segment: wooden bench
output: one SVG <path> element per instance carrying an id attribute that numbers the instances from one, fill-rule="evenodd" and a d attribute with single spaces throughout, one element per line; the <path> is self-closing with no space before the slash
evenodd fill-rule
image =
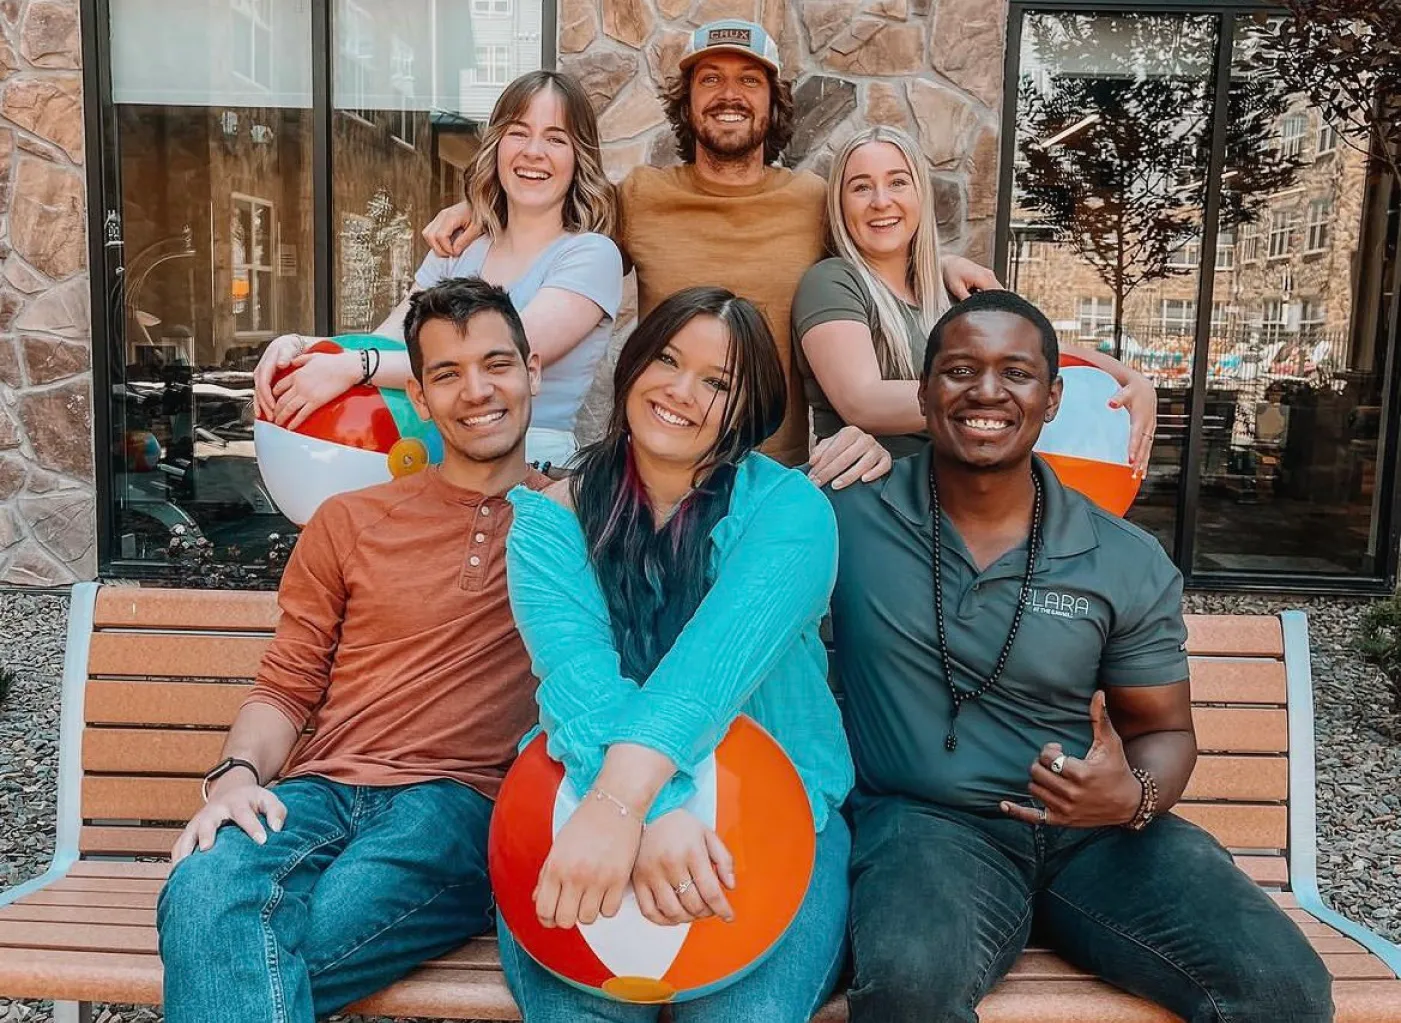
<path id="1" fill-rule="evenodd" d="M 273 594 L 80 586 L 74 588 L 62 697 L 57 850 L 47 873 L 0 895 L 0 996 L 59 1000 L 58 1020 L 78 1020 L 91 1002 L 156 1004 L 162 996 L 153 907 L 168 866 L 136 859 L 163 856 L 199 802 L 199 773 L 214 761 L 276 622 Z M 1209 829 L 1237 855 L 1237 861 L 1300 925 L 1331 968 L 1340 1023 L 1401 1020 L 1401 950 L 1323 906 L 1316 885 L 1313 719 L 1306 617 L 1292 611 L 1279 617 L 1189 617 L 1196 727 L 1203 754 L 1179 813 Z M 1118 1023 L 1164 1023 L 1172 1015 L 1087 976 L 1046 950 L 1031 949 L 979 1009 L 985 1023 L 1029 1023 L 1034 1020 L 1112 1020 Z M 478 939 L 355 1007 L 362 1013 L 437 1018 L 520 1019 L 499 969 L 494 941 Z M 827 1022 L 845 1018 L 845 1000 L 838 996 L 818 1016 Z"/>

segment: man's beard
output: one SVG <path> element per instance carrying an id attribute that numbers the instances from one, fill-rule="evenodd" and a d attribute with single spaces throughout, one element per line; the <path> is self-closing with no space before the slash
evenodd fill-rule
<path id="1" fill-rule="evenodd" d="M 692 125 L 698 148 L 705 150 L 707 154 L 717 161 L 732 162 L 746 159 L 757 149 L 764 147 L 769 127 L 768 116 L 754 116 L 749 122 L 749 131 L 743 132 L 738 130 L 722 131 L 716 129 L 704 114 Z M 728 109 L 742 109 L 734 107 L 711 108 L 710 113 L 718 113 Z M 743 113 L 753 113 L 745 108 Z"/>

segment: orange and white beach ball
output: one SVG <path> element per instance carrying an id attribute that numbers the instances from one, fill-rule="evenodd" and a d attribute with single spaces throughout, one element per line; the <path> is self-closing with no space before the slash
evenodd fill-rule
<path id="1" fill-rule="evenodd" d="M 279 511 L 296 525 L 304 525 L 324 500 L 335 494 L 360 489 L 414 472 L 442 459 L 442 440 L 433 424 L 419 418 L 405 392 L 367 385 L 353 387 L 315 411 L 293 431 L 259 417 L 254 425 L 255 454 L 262 480 Z M 314 343 L 307 351 L 332 353 L 369 347 L 390 349 L 403 343 L 370 335 L 349 335 Z M 284 370 L 277 378 L 297 370 Z"/>
<path id="2" fill-rule="evenodd" d="M 1035 449 L 1053 469 L 1062 484 L 1081 493 L 1109 512 L 1122 516 L 1131 507 L 1141 485 L 1129 463 L 1130 417 L 1126 410 L 1109 408 L 1108 401 L 1121 387 L 1111 375 L 1072 353 L 1063 351 L 1059 359 L 1060 375 L 1064 383 L 1063 398 L 1056 418 L 1044 427 Z"/>
<path id="3" fill-rule="evenodd" d="M 684 806 L 718 834 L 735 859 L 736 888 L 726 893 L 736 917 L 730 924 L 713 917 L 675 926 L 656 925 L 642 916 L 630 885 L 616 916 L 568 929 L 546 928 L 537 921 L 532 893 L 555 836 L 579 803 L 560 765 L 547 755 L 545 735 L 538 736 L 528 745 L 506 777 L 495 808 L 489 842 L 489 873 L 501 917 L 518 943 L 541 965 L 574 986 L 620 1001 L 646 1003 L 687 1000 L 717 991 L 757 966 L 788 929 L 806 895 L 813 868 L 816 838 L 810 805 L 799 775 L 778 743 L 750 718 L 740 715 L 717 748 L 695 771 L 695 796 Z"/>

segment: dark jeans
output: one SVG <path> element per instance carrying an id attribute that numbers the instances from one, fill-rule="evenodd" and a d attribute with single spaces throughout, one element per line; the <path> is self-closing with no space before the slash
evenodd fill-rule
<path id="1" fill-rule="evenodd" d="M 223 827 L 210 851 L 194 853 L 175 867 L 158 901 L 159 947 L 164 966 L 164 1010 L 167 1023 L 308 1023 L 387 986 L 426 960 L 449 951 L 490 927 L 492 904 L 486 866 L 486 845 L 492 802 L 470 788 L 447 779 L 393 787 L 350 786 L 315 778 L 296 778 L 274 789 L 287 808 L 286 826 L 260 846 L 235 826 Z"/>
<path id="2" fill-rule="evenodd" d="M 857 798 L 851 919 L 855 979 L 850 993 L 851 1023 L 976 1023 L 978 1003 L 1012 966 L 1033 932 L 1068 961 L 1167 1009 L 1191 1023 L 1325 1023 L 1333 1018 L 1330 974 L 1297 927 L 1206 832 L 1170 814 L 1141 831 L 1032 827 L 1007 818 L 990 818 L 898 798 Z"/>

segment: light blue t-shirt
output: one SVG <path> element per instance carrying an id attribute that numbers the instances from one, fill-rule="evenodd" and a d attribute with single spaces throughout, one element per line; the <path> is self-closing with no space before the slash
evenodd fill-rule
<path id="1" fill-rule="evenodd" d="M 523 311 L 543 288 L 556 288 L 578 294 L 596 303 L 605 314 L 595 328 L 567 354 L 544 370 L 540 392 L 533 402 L 532 426 L 573 431 L 578 410 L 593 381 L 597 365 L 607 349 L 612 325 L 622 299 L 622 259 L 616 246 L 610 238 L 596 233 L 566 234 L 544 250 L 533 264 L 506 289 L 518 311 Z M 429 288 L 449 278 L 479 276 L 492 242 L 485 236 L 474 241 L 459 257 L 445 258 L 430 252 L 414 277 L 420 287 Z"/>

